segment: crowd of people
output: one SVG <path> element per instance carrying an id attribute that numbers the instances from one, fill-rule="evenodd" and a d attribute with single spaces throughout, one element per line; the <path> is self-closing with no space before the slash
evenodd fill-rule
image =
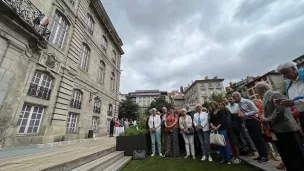
<path id="1" fill-rule="evenodd" d="M 177 110 L 171 107 L 168 113 L 165 106 L 160 113 L 154 108 L 150 110 L 151 114 L 148 119 L 148 127 L 151 137 L 152 156 L 156 155 L 156 145 L 159 156 L 166 157 L 172 157 L 179 156 L 182 147 L 179 136 L 183 138 L 186 153 L 185 158 L 189 158 L 191 155 L 194 160 L 197 153 L 202 155 L 201 160 L 212 162 L 212 149 L 219 149 L 222 163 L 232 164 L 237 164 L 241 163 L 240 155 L 254 155 L 255 151 L 259 155 L 253 159 L 263 164 L 269 162 L 269 156 L 271 156 L 276 160 L 282 160 L 282 163 L 276 168 L 291 171 L 304 171 L 304 142 L 302 129 L 304 131 L 304 68 L 298 69 L 294 63 L 286 63 L 279 66 L 277 70 L 287 81 L 286 92 L 285 96 L 280 93 L 271 89 L 271 85 L 265 82 L 258 82 L 255 86 L 255 90 L 259 95 L 262 100 L 252 100 L 243 98 L 239 92 L 235 92 L 227 99 L 225 98 L 218 102 L 213 101 L 209 103 L 208 109 L 199 104 L 196 105 L 194 113 L 188 107 Z M 226 145 L 214 146 L 210 142 L 210 132 L 216 132 L 224 137 Z"/>
<path id="2" fill-rule="evenodd" d="M 110 137 L 113 137 L 114 135 L 114 126 L 115 128 L 115 135 L 117 135 L 117 136 L 125 131 L 125 129 L 129 128 L 130 126 L 135 125 L 135 126 L 137 125 L 137 121 L 135 119 L 134 122 L 131 118 L 130 120 L 126 118 L 122 119 L 117 118 L 116 121 L 112 120 L 111 119 L 110 126 Z"/>

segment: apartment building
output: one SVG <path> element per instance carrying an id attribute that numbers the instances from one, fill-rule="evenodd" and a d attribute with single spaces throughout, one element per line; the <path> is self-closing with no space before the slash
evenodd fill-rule
<path id="1" fill-rule="evenodd" d="M 117 115 L 119 99 L 120 71 L 121 55 L 125 54 L 121 48 L 123 44 L 109 18 L 101 2 L 94 0 L 24 0 L 20 1 L 0 0 L 0 123 L 0 147 L 20 146 L 87 138 L 89 130 L 94 130 L 94 136 L 106 135 L 109 128 L 109 121 Z"/>

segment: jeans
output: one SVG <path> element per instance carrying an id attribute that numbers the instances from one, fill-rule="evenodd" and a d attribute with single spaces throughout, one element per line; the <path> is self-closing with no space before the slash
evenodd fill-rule
<path id="1" fill-rule="evenodd" d="M 204 131 L 200 129 L 200 130 L 197 131 L 198 137 L 200 141 L 202 152 L 203 156 L 211 156 L 210 138 L 210 131 Z"/>
<path id="2" fill-rule="evenodd" d="M 190 155 L 190 151 L 191 149 L 191 155 L 193 155 L 193 156 L 195 155 L 194 142 L 194 135 L 187 135 L 183 133 L 182 135 L 184 139 L 185 145 L 187 156 L 188 156 Z M 190 145 L 190 148 L 189 147 Z"/>
<path id="3" fill-rule="evenodd" d="M 162 150 L 161 147 L 161 132 L 159 131 L 152 132 L 151 130 L 150 135 L 151 135 L 152 153 L 155 154 L 155 140 L 157 143 L 158 151 L 160 154 Z"/>
<path id="4" fill-rule="evenodd" d="M 229 147 L 228 149 L 228 145 L 226 142 L 226 145 L 225 146 L 221 146 L 219 147 L 221 155 L 222 161 L 226 161 L 230 162 L 231 161 L 231 157 Z M 227 134 L 226 130 L 219 130 L 218 133 L 223 135 L 225 139 L 225 141 L 228 142 L 227 139 Z"/>

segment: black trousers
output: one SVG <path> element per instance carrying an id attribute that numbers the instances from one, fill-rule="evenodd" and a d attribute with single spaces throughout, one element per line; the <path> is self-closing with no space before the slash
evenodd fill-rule
<path id="1" fill-rule="evenodd" d="M 110 129 L 110 136 L 113 136 L 114 131 L 114 127 L 111 126 Z"/>
<path id="2" fill-rule="evenodd" d="M 278 145 L 278 150 L 281 156 L 283 162 L 287 170 L 288 171 L 304 171 L 304 145 L 303 138 L 299 131 L 296 132 L 276 133 L 275 134 L 278 140 L 276 143 L 277 147 Z"/>
<path id="3" fill-rule="evenodd" d="M 302 131 L 303 133 L 304 131 L 304 112 L 301 112 L 300 114 L 300 118 L 299 118 Z"/>
<path id="4" fill-rule="evenodd" d="M 259 122 L 252 119 L 248 119 L 244 122 L 246 123 L 246 127 L 248 131 L 249 135 L 253 142 L 258 152 L 260 157 L 268 158 L 268 151 L 266 145 L 266 144 L 262 135 L 261 130 L 261 124 Z"/>

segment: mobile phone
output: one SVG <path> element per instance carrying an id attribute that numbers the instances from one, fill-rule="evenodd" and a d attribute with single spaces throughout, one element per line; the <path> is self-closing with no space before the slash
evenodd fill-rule
<path id="1" fill-rule="evenodd" d="M 275 98 L 274 103 L 279 103 L 284 99 L 276 99 Z"/>

